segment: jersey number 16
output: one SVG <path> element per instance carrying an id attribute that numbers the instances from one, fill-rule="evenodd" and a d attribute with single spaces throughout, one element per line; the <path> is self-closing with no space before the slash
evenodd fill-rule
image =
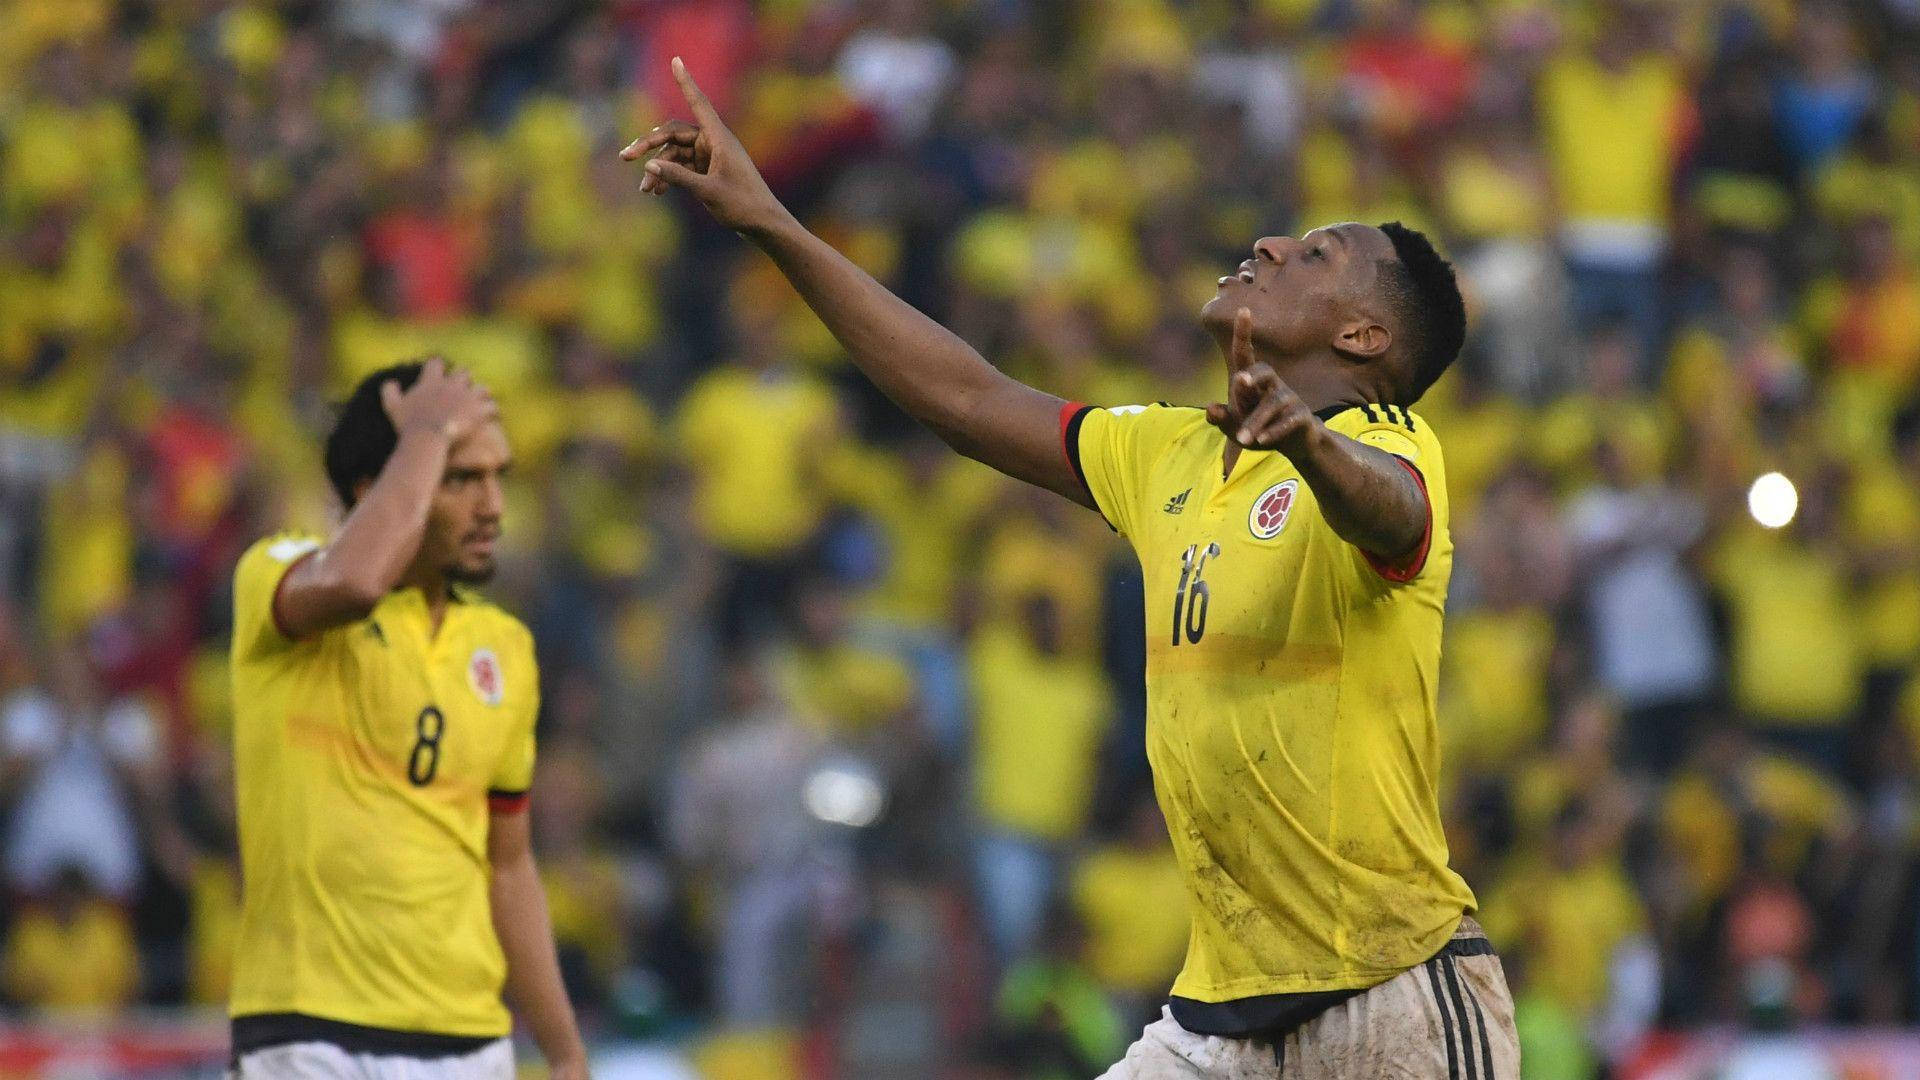
<path id="1" fill-rule="evenodd" d="M 1185 640 L 1189 644 L 1197 644 L 1204 634 L 1209 600 L 1209 587 L 1202 577 L 1208 560 L 1221 554 L 1217 543 L 1210 542 L 1203 549 L 1198 545 L 1191 545 L 1183 552 L 1181 576 L 1175 592 L 1171 636 L 1171 644 L 1177 647 L 1182 643 L 1183 611 Z"/>

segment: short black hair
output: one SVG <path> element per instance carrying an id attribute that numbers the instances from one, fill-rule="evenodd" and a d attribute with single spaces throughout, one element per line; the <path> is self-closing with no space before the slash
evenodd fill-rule
<path id="1" fill-rule="evenodd" d="M 397 446 L 398 434 L 385 409 L 381 388 L 388 381 L 396 382 L 405 391 L 419 379 L 425 361 L 412 361 L 387 367 L 365 377 L 341 406 L 334 426 L 325 443 L 324 462 L 329 482 L 345 507 L 351 508 L 356 501 L 354 491 L 360 481 L 376 479 Z"/>
<path id="2" fill-rule="evenodd" d="M 1412 381 L 1404 400 L 1395 404 L 1414 404 L 1454 361 L 1464 343 L 1466 323 L 1464 304 L 1453 269 L 1425 235 L 1396 221 L 1377 226 L 1393 244 L 1398 260 L 1380 260 L 1380 285 L 1400 322 L 1399 333 L 1410 354 Z"/>

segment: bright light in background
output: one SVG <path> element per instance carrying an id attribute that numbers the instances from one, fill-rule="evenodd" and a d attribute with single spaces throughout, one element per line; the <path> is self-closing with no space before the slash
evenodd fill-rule
<path id="1" fill-rule="evenodd" d="M 840 762 L 822 767 L 807 779 L 804 791 L 804 801 L 809 812 L 821 821 L 861 828 L 872 824 L 879 818 L 885 799 L 884 790 L 876 778 L 864 770 Z"/>
<path id="2" fill-rule="evenodd" d="M 1747 500 L 1750 513 L 1759 524 L 1768 528 L 1779 528 L 1790 522 L 1797 511 L 1798 501 L 1797 491 L 1791 481 L 1780 472 L 1770 472 L 1756 479 L 1749 490 Z"/>

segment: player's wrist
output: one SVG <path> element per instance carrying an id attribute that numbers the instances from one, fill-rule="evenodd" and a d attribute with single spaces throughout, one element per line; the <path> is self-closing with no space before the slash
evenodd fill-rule
<path id="1" fill-rule="evenodd" d="M 767 250 L 784 245 L 790 244 L 805 234 L 805 229 L 786 207 L 776 199 L 770 199 L 771 206 L 762 212 L 753 215 L 752 219 L 737 230 L 746 239 Z"/>
<path id="2" fill-rule="evenodd" d="M 1276 449 L 1297 465 L 1307 464 L 1319 459 L 1326 450 L 1331 432 L 1318 417 L 1308 415 L 1295 431 L 1277 445 Z"/>
<path id="3" fill-rule="evenodd" d="M 576 1035 L 569 1044 L 552 1051 L 543 1050 L 549 1069 L 557 1073 L 563 1070 L 576 1070 L 583 1076 L 589 1060 L 584 1045 Z"/>

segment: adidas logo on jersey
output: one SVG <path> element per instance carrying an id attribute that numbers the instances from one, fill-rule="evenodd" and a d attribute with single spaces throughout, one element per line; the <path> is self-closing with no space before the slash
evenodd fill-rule
<path id="1" fill-rule="evenodd" d="M 1166 514 L 1177 515 L 1181 513 L 1191 492 L 1191 487 L 1170 498 L 1163 509 Z"/>

